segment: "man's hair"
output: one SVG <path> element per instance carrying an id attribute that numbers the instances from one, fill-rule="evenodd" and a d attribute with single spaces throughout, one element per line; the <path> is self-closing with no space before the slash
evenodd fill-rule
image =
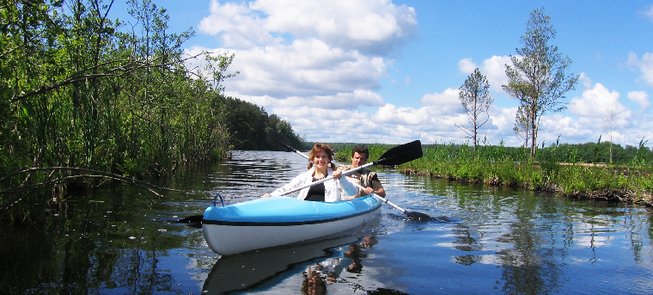
<path id="1" fill-rule="evenodd" d="M 366 155 L 366 158 L 369 158 L 369 151 L 367 147 L 363 145 L 356 145 L 352 150 L 351 156 L 353 157 L 355 153 L 364 154 Z"/>

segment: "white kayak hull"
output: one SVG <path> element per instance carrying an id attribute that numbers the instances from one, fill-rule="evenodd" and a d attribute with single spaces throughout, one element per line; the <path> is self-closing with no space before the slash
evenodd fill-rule
<path id="1" fill-rule="evenodd" d="M 372 197 L 359 198 L 352 201 L 346 201 L 330 203 L 302 201 L 287 197 L 275 197 L 262 201 L 258 200 L 238 204 L 224 207 L 209 207 L 205 213 L 202 227 L 208 246 L 215 252 L 221 255 L 228 255 L 266 248 L 333 237 L 369 223 L 379 217 L 381 202 Z"/>

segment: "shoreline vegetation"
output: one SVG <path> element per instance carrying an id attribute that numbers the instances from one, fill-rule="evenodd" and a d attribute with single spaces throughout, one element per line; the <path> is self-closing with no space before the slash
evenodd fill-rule
<path id="1" fill-rule="evenodd" d="M 223 81 L 239 74 L 229 69 L 234 57 L 234 53 L 205 51 L 194 55 L 185 52 L 182 45 L 195 33 L 190 29 L 183 32 L 172 32 L 168 26 L 169 14 L 150 0 L 128 1 L 128 15 L 123 19 L 110 19 L 112 5 L 94 1 L 28 1 L 0 7 L 3 23 L 0 38 L 2 57 L 0 61 L 0 222 L 16 220 L 27 223 L 40 216 L 43 209 L 64 206 L 71 193 L 95 188 L 118 181 L 125 183 L 138 184 L 151 191 L 144 179 L 157 182 L 179 172 L 226 158 L 233 149 L 269 149 L 268 137 L 279 137 L 294 145 L 302 142 L 288 122 L 256 105 L 224 94 Z M 203 67 L 188 67 L 196 62 Z"/>
<path id="2" fill-rule="evenodd" d="M 424 145 L 424 156 L 419 159 L 409 162 L 398 167 L 401 172 L 408 175 L 423 175 L 460 183 L 477 184 L 499 187 L 511 187 L 556 194 L 575 199 L 626 203 L 653 207 L 653 154 L 642 139 L 638 147 L 627 146 L 625 149 L 618 145 L 609 143 L 564 144 L 541 148 L 533 161 L 529 156 L 530 150 L 526 148 L 520 148 L 500 146 L 478 146 L 476 152 L 472 146 L 463 145 L 445 144 Z M 349 158 L 348 152 L 354 144 L 337 144 L 337 160 L 346 162 Z M 367 145 L 370 149 L 370 159 L 376 159 L 389 146 L 377 144 Z M 613 161 L 609 162 L 610 156 Z"/>

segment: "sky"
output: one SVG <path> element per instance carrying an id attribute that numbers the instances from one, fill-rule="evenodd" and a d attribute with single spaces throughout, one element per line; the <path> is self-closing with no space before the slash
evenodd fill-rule
<path id="1" fill-rule="evenodd" d="M 478 1 L 302 0 L 259 0 L 255 1 L 189 0 L 185 1 L 155 1 L 156 5 L 169 10 L 171 31 L 178 32 L 191 28 L 197 33 L 184 46 L 186 54 L 194 54 L 203 50 L 236 55 L 228 71 L 240 73 L 224 82 L 226 95 L 256 104 L 290 123 L 297 134 L 310 142 L 402 143 L 418 139 L 424 144 L 441 143 L 472 144 L 467 135 L 460 127 L 469 125 L 458 96 L 459 88 L 476 67 L 487 77 L 493 102 L 489 110 L 489 120 L 479 131 L 480 144 L 518 146 L 524 142 L 513 130 L 518 101 L 503 91 L 501 85 L 506 84 L 505 66 L 523 45 L 520 40 L 532 10 L 541 8 L 549 18 L 557 36 L 549 42 L 572 61 L 566 73 L 580 76 L 577 86 L 561 100 L 567 107 L 563 112 L 543 114 L 538 135 L 538 144 L 595 142 L 600 138 L 624 145 L 637 146 L 643 139 L 647 147 L 653 147 L 653 114 L 650 109 L 653 98 L 653 1 L 550 0 L 546 1 Z"/>

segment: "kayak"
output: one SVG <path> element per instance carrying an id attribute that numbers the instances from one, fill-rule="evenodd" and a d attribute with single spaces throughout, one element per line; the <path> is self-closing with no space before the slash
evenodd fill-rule
<path id="1" fill-rule="evenodd" d="M 203 216 L 202 227 L 205 238 L 210 249 L 221 255 L 229 255 L 267 248 L 334 237 L 371 222 L 377 218 L 380 213 L 381 201 L 372 196 L 366 196 L 347 201 L 325 202 L 303 201 L 292 197 L 280 196 L 262 198 L 222 207 L 211 206 L 206 209 Z"/>

